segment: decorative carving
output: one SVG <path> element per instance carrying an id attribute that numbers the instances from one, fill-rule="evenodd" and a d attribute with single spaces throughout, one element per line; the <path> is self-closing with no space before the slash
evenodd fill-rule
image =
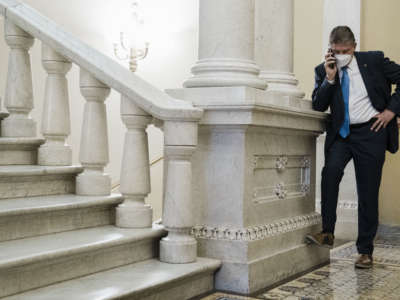
<path id="1" fill-rule="evenodd" d="M 358 203 L 355 201 L 339 201 L 338 204 L 339 209 L 353 209 L 353 210 L 358 208 Z"/>
<path id="2" fill-rule="evenodd" d="M 276 158 L 276 167 L 278 171 L 282 171 L 286 168 L 288 161 L 288 157 L 284 156 L 279 156 L 281 157 Z"/>
<path id="3" fill-rule="evenodd" d="M 280 220 L 273 223 L 244 228 L 213 227 L 204 225 L 192 227 L 192 235 L 197 238 L 205 239 L 224 240 L 235 240 L 242 241 L 261 240 L 284 233 L 319 224 L 321 223 L 321 215 L 316 213 L 306 215 L 298 216 L 292 218 Z"/>
<path id="4" fill-rule="evenodd" d="M 258 164 L 259 157 L 258 156 L 254 156 L 253 163 L 253 169 L 256 169 Z"/>
<path id="5" fill-rule="evenodd" d="M 310 158 L 306 156 L 305 157 L 304 156 L 301 164 L 303 169 L 304 168 L 310 168 L 311 164 Z"/>
<path id="6" fill-rule="evenodd" d="M 346 209 L 357 210 L 358 208 L 358 204 L 356 201 L 346 200 L 339 200 L 338 203 L 338 209 Z M 316 209 L 320 211 L 321 209 L 321 201 L 317 201 L 316 205 Z"/>
<path id="7" fill-rule="evenodd" d="M 274 191 L 276 195 L 279 199 L 285 199 L 287 195 L 287 189 L 286 191 L 285 186 L 283 182 L 279 183 L 275 186 L 275 187 Z"/>
<path id="8" fill-rule="evenodd" d="M 310 189 L 310 185 L 305 183 L 301 185 L 301 192 L 305 195 L 307 195 L 309 193 Z"/>
<path id="9" fill-rule="evenodd" d="M 310 156 L 304 155 L 255 155 L 254 157 L 253 164 L 254 182 L 258 182 L 258 186 L 255 186 L 253 190 L 253 201 L 256 203 L 265 203 L 273 201 L 296 198 L 305 198 L 310 192 L 310 176 L 311 160 Z M 268 178 L 268 180 L 264 180 L 264 178 Z"/>

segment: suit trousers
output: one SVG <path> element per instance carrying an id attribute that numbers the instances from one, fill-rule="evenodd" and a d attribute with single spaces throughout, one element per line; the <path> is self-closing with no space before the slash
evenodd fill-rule
<path id="1" fill-rule="evenodd" d="M 338 134 L 325 156 L 325 164 L 322 171 L 321 190 L 321 210 L 323 226 L 323 232 L 329 232 L 334 233 L 335 225 L 337 217 L 336 213 L 339 189 L 339 185 L 343 176 L 345 167 L 351 159 L 353 159 L 355 170 L 358 199 L 358 236 L 356 244 L 359 254 L 372 254 L 374 249 L 373 242 L 377 231 L 378 223 L 378 197 L 383 165 L 385 160 L 385 154 L 388 136 L 387 129 L 382 128 L 377 132 L 369 130 L 375 120 L 376 119 L 372 119 L 368 122 L 350 126 L 350 134 L 344 139 Z"/>

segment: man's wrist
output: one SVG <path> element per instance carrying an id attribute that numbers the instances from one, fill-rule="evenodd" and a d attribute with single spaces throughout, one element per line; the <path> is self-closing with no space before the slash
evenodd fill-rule
<path id="1" fill-rule="evenodd" d="M 327 79 L 328 83 L 332 85 L 335 84 L 335 79 L 333 78 L 334 79 L 329 79 L 328 75 L 327 77 L 326 75 L 326 81 Z"/>

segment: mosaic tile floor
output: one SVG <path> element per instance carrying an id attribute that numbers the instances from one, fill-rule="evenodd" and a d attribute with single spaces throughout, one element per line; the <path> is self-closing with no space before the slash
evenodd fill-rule
<path id="1" fill-rule="evenodd" d="M 373 268 L 368 270 L 354 269 L 354 261 L 358 255 L 354 242 L 347 243 L 331 251 L 331 262 L 330 264 L 266 292 L 254 298 L 218 293 L 208 296 L 203 300 L 240 300 L 261 299 L 270 300 L 274 299 L 291 300 L 317 300 L 321 299 L 332 300 L 350 300 L 354 299 L 361 300 L 400 300 L 400 234 L 387 239 L 377 239 L 375 243 L 374 259 L 375 263 Z"/>
<path id="2" fill-rule="evenodd" d="M 203 300 L 255 300 L 259 300 L 259 298 L 246 297 L 242 296 L 233 295 L 222 293 L 216 293 L 214 294 L 209 296 L 205 298 L 200 299 Z"/>

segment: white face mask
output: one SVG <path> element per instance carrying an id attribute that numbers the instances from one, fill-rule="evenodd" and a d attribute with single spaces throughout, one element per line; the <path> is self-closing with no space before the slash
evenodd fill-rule
<path id="1" fill-rule="evenodd" d="M 352 58 L 352 55 L 348 54 L 338 54 L 336 55 L 335 55 L 337 67 L 339 68 L 343 68 L 343 67 L 348 65 L 350 62 Z"/>

